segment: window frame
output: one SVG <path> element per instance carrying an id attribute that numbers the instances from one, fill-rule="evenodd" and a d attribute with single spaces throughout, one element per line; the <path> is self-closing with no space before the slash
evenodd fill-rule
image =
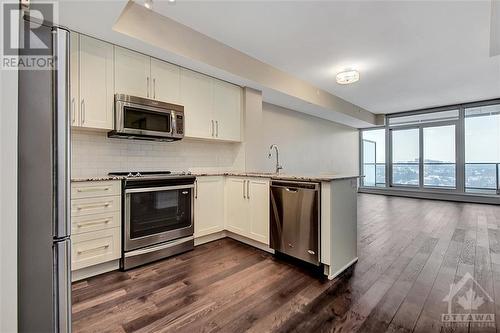
<path id="1" fill-rule="evenodd" d="M 464 160 L 463 167 L 463 193 L 469 195 L 476 195 L 481 192 L 467 191 L 466 182 L 466 165 L 465 146 L 466 148 L 465 135 L 466 131 L 465 128 L 465 124 L 466 118 L 466 109 L 487 106 L 496 105 L 500 105 L 500 99 L 491 100 L 478 102 L 469 103 L 462 105 L 463 109 L 463 120 L 462 124 L 463 128 L 463 162 Z M 479 195 L 483 195 L 496 197 L 500 197 L 500 167 L 498 162 L 495 167 L 496 183 L 496 194 L 490 194 L 482 193 Z M 471 187 L 467 187 L 470 189 Z"/>
<path id="2" fill-rule="evenodd" d="M 389 157 L 388 162 L 390 170 L 390 176 L 388 184 L 389 184 L 389 187 L 406 188 L 415 189 L 420 187 L 420 182 L 422 173 L 421 166 L 421 158 L 422 158 L 420 149 L 421 137 L 421 131 L 419 126 L 411 125 L 404 125 L 393 127 L 388 128 L 389 132 L 389 136 L 390 156 L 388 157 L 386 153 L 386 159 Z M 415 130 L 413 129 L 418 129 L 419 139 L 418 145 L 419 147 L 419 161 L 418 165 L 419 175 L 418 185 L 395 184 L 393 180 L 393 172 L 394 168 L 393 155 L 393 135 L 394 131 Z M 387 182 L 387 175 L 386 180 Z"/>
<path id="3" fill-rule="evenodd" d="M 363 175 L 364 173 L 364 159 L 363 161 L 364 152 L 363 137 L 362 133 L 365 131 L 370 131 L 384 129 L 387 127 L 385 126 L 378 126 L 376 127 L 372 127 L 365 129 L 358 129 L 359 145 L 359 166 L 360 174 Z M 376 180 L 375 182 L 375 186 L 365 186 L 364 183 L 364 177 L 360 182 L 360 187 L 371 188 L 387 188 L 387 152 L 386 150 L 385 155 L 386 161 L 385 159 L 384 164 L 386 169 L 385 176 L 385 181 L 384 186 L 376 186 Z M 384 142 L 386 149 L 387 147 L 387 138 L 385 138 L 385 142 Z M 375 157 L 375 162 L 376 160 L 376 155 Z"/>

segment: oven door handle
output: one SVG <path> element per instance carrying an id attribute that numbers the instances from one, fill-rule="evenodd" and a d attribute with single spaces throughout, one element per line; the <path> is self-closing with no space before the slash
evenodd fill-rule
<path id="1" fill-rule="evenodd" d="M 174 190 L 187 189 L 191 189 L 195 187 L 194 183 L 189 185 L 168 186 L 160 187 L 154 187 L 140 188 L 126 189 L 125 192 L 126 194 L 131 193 L 137 193 L 152 192 L 165 191 Z"/>

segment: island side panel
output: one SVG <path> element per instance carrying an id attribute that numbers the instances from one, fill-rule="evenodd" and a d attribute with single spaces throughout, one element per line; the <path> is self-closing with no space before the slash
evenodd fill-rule
<path id="1" fill-rule="evenodd" d="M 331 241 L 330 252 L 330 263 L 328 277 L 333 278 L 341 273 L 357 261 L 357 178 L 336 180 L 331 183 L 331 198 L 330 237 Z"/>
<path id="2" fill-rule="evenodd" d="M 332 215 L 331 212 L 332 204 L 331 197 L 331 182 L 321 182 L 321 202 L 320 206 L 321 211 L 320 238 L 321 236 L 320 259 L 321 263 L 330 266 L 331 262 L 331 220 Z M 327 276 L 330 273 L 326 273 Z"/>

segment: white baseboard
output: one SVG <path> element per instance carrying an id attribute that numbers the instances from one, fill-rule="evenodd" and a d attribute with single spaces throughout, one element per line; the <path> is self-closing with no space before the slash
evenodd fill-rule
<path id="1" fill-rule="evenodd" d="M 73 282 L 91 277 L 115 270 L 119 269 L 119 259 L 111 261 L 92 266 L 80 269 L 72 272 L 72 282 Z"/>
<path id="2" fill-rule="evenodd" d="M 213 241 L 228 237 L 256 248 L 260 249 L 267 252 L 274 254 L 274 250 L 267 245 L 240 235 L 234 233 L 226 230 L 224 230 L 219 232 L 195 238 L 195 246 L 196 246 Z"/>
<path id="3" fill-rule="evenodd" d="M 199 237 L 194 239 L 194 245 L 197 246 L 206 243 L 221 239 L 227 237 L 226 232 L 227 231 L 222 231 Z"/>
<path id="4" fill-rule="evenodd" d="M 241 242 L 257 248 L 270 253 L 274 254 L 276 252 L 272 249 L 267 245 L 240 235 L 238 235 L 229 231 L 226 231 L 226 236 Z"/>

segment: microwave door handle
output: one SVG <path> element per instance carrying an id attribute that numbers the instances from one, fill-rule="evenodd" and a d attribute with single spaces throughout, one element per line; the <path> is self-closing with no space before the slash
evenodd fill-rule
<path id="1" fill-rule="evenodd" d="M 176 116 L 174 112 L 171 112 L 171 134 L 173 135 L 177 133 L 177 127 Z"/>

